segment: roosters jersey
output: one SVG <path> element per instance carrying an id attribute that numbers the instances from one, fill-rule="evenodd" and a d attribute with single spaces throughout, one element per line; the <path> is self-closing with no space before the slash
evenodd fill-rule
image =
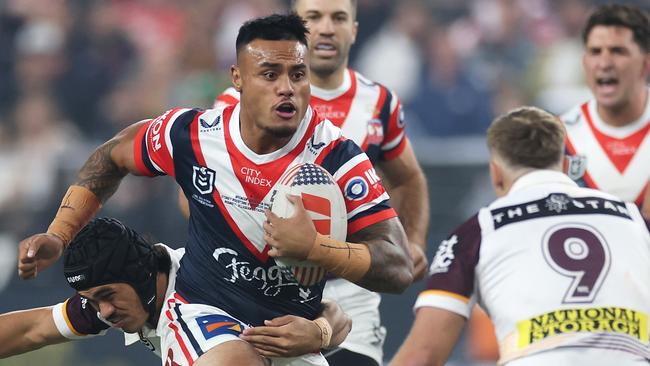
<path id="1" fill-rule="evenodd" d="M 187 109 L 173 109 L 144 125 L 136 138 L 134 149 L 136 163 L 142 174 L 154 176 L 166 174 L 174 177 L 185 193 L 190 206 L 189 239 L 176 282 L 176 291 L 189 302 L 214 306 L 251 325 L 260 325 L 265 320 L 288 314 L 313 319 L 319 311 L 324 281 L 308 286 L 300 286 L 291 273 L 268 256 L 269 248 L 263 238 L 264 210 L 271 208 L 273 188 L 284 172 L 300 163 L 308 162 L 322 165 L 335 179 L 344 195 L 348 219 L 348 235 L 376 223 L 397 216 L 387 203 L 388 196 L 366 155 L 350 140 L 342 138 L 340 130 L 327 120 L 321 118 L 309 108 L 297 131 L 284 147 L 270 154 L 258 155 L 249 149 L 240 136 L 239 104 L 233 106 L 204 111 Z"/>
<path id="2" fill-rule="evenodd" d="M 53 318 L 56 326 L 60 334 L 67 338 L 72 340 L 81 339 L 92 336 L 103 335 L 110 326 L 109 322 L 101 318 L 98 312 L 88 303 L 86 299 L 77 294 L 63 302 L 58 304 L 53 307 Z M 140 333 L 125 333 L 125 344 L 130 345 L 139 341 L 152 351 L 159 356 L 161 355 L 159 334 L 165 329 L 164 325 L 168 323 L 162 314 L 159 318 L 159 323 L 156 329 L 152 329 L 145 325 Z M 173 293 L 176 275 L 179 265 L 180 260 L 184 253 L 184 249 L 180 248 L 175 250 L 168 247 L 163 244 L 156 244 L 163 246 L 169 254 L 171 259 L 171 265 L 165 297 Z"/>
<path id="3" fill-rule="evenodd" d="M 462 225 L 442 242 L 432 261 L 427 289 L 419 295 L 415 307 L 437 307 L 468 317 L 474 303 L 478 302 L 494 322 L 500 347 L 501 364 L 516 360 L 513 365 L 548 365 L 546 357 L 561 349 L 568 357 L 578 355 L 585 361 L 592 350 L 602 358 L 601 350 L 611 350 L 608 362 L 576 364 L 611 364 L 612 354 L 619 360 L 616 364 L 636 364 L 634 360 L 650 360 L 648 317 L 650 313 L 650 239 L 649 228 L 634 204 L 622 202 L 613 196 L 596 190 L 579 187 L 565 175 L 555 171 L 536 171 L 523 176 L 515 182 L 508 195 L 497 200 Z"/>
<path id="4" fill-rule="evenodd" d="M 625 127 L 613 127 L 606 124 L 599 117 L 595 100 L 591 100 L 569 111 L 561 117 L 566 127 L 567 133 L 567 148 L 569 156 L 569 176 L 584 186 L 601 190 L 622 198 L 627 201 L 634 201 L 640 206 L 643 200 L 645 189 L 650 177 L 650 103 L 646 103 L 646 109 L 639 120 Z"/>
<path id="5" fill-rule="evenodd" d="M 344 76 L 344 82 L 340 87 L 333 90 L 326 90 L 311 85 L 311 105 L 321 117 L 326 118 L 333 122 L 335 126 L 340 127 L 344 136 L 354 141 L 368 156 L 373 164 L 383 160 L 391 160 L 399 156 L 403 151 L 407 142 L 404 129 L 405 123 L 401 104 L 398 97 L 394 93 L 383 86 L 367 79 L 357 72 L 348 69 Z M 220 108 L 238 103 L 240 95 L 233 87 L 227 89 L 216 98 L 214 106 Z"/>

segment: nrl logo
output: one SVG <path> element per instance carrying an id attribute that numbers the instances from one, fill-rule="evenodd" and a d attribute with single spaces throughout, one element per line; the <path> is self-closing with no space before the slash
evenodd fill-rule
<path id="1" fill-rule="evenodd" d="M 193 169 L 193 179 L 192 179 L 194 187 L 202 194 L 209 194 L 213 191 L 215 175 L 215 171 L 206 167 L 200 167 L 194 166 Z"/>

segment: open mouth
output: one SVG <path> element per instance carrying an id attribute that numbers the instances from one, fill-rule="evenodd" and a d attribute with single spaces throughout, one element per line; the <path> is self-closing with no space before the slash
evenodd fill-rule
<path id="1" fill-rule="evenodd" d="M 614 77 L 598 77 L 600 78 L 596 78 L 596 84 L 599 88 L 606 89 L 611 89 L 615 88 L 618 84 L 618 79 Z"/>
<path id="2" fill-rule="evenodd" d="M 600 77 L 596 79 L 596 84 L 601 87 L 607 87 L 611 86 L 612 87 L 618 85 L 619 82 L 617 78 L 613 77 Z"/>
<path id="3" fill-rule="evenodd" d="M 326 42 L 319 42 L 314 45 L 314 50 L 316 54 L 323 56 L 332 56 L 336 54 L 337 49 L 334 44 Z"/>
<path id="4" fill-rule="evenodd" d="M 277 115 L 284 119 L 289 119 L 293 117 L 296 113 L 297 109 L 293 103 L 289 102 L 284 102 L 280 104 L 275 108 L 275 110 Z"/>

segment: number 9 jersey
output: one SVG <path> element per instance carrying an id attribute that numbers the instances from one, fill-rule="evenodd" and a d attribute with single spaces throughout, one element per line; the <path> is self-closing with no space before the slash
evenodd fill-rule
<path id="1" fill-rule="evenodd" d="M 441 243 L 432 261 L 427 289 L 419 295 L 414 308 L 429 306 L 444 309 L 468 318 L 474 303 L 478 302 L 487 312 L 495 325 L 501 355 L 500 364 L 523 365 L 574 364 L 646 364 L 650 357 L 648 319 L 650 312 L 650 237 L 648 223 L 642 218 L 635 204 L 625 203 L 606 193 L 579 187 L 564 174 L 553 171 L 541 170 L 526 174 L 515 182 L 508 194 L 482 209 Z"/>

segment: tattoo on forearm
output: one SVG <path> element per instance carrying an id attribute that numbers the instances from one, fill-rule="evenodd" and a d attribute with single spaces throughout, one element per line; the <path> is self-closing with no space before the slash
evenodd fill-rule
<path id="1" fill-rule="evenodd" d="M 98 147 L 80 170 L 75 184 L 86 188 L 93 192 L 100 200 L 103 204 L 117 189 L 122 179 L 128 173 L 120 168 L 111 160 L 111 150 L 120 142 L 116 140 L 111 140 Z"/>
<path id="2" fill-rule="evenodd" d="M 357 243 L 368 243 L 371 257 L 371 265 L 364 278 L 359 281 L 358 284 L 374 291 L 385 292 L 394 292 L 395 288 L 394 279 L 401 277 L 405 274 L 410 275 L 411 271 L 407 262 L 408 252 L 406 248 L 406 238 L 396 219 L 394 220 L 388 220 L 378 223 L 359 231 L 348 238 L 349 241 Z"/>

